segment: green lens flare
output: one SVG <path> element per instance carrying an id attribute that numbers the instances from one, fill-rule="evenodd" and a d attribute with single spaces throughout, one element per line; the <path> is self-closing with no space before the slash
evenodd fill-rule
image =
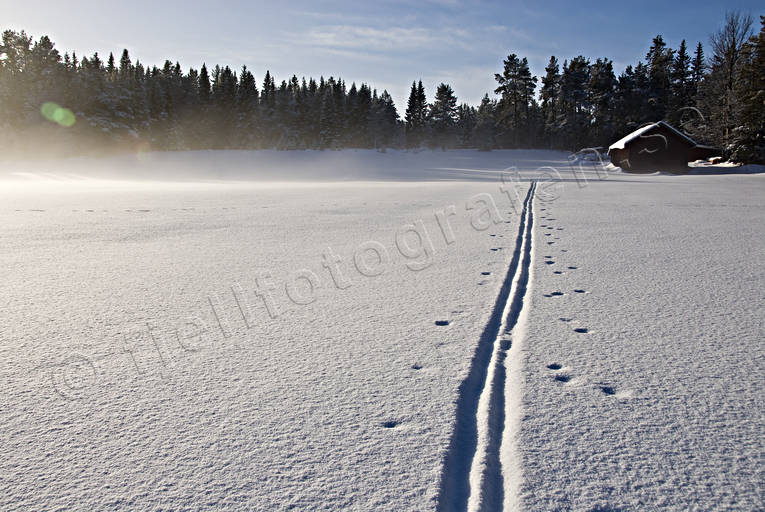
<path id="1" fill-rule="evenodd" d="M 54 117 L 57 110 L 61 108 L 55 102 L 45 102 L 41 107 L 41 113 L 47 120 L 52 121 L 54 120 Z"/>
<path id="2" fill-rule="evenodd" d="M 53 102 L 46 102 L 41 107 L 41 113 L 43 117 L 52 122 L 54 122 L 64 127 L 70 127 L 76 123 L 76 117 L 73 112 L 69 109 L 64 108 Z"/>

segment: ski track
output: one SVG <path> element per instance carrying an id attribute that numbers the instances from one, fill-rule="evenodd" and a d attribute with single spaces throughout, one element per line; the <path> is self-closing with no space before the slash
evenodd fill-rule
<path id="1" fill-rule="evenodd" d="M 507 375 L 505 360 L 512 344 L 513 330 L 519 321 L 529 283 L 532 251 L 533 203 L 536 182 L 532 182 L 524 201 L 514 252 L 506 275 L 486 326 L 481 335 L 467 376 L 460 386 L 456 412 L 456 424 L 445 459 L 440 486 L 437 511 L 493 511 L 502 510 L 504 504 L 517 504 L 517 496 L 505 496 L 505 490 L 513 492 L 517 482 L 509 481 L 517 477 L 518 462 L 512 463 L 516 467 L 503 469 L 503 460 L 507 460 L 508 453 L 515 453 L 511 445 L 514 434 L 506 429 L 506 410 L 508 399 L 505 394 Z"/>

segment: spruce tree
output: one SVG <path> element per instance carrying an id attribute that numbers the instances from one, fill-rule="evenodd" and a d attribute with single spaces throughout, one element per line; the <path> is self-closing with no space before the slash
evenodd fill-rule
<path id="1" fill-rule="evenodd" d="M 202 105 L 206 105 L 209 103 L 211 95 L 211 85 L 209 76 L 206 64 L 203 63 L 200 72 L 198 82 L 198 93 L 199 99 Z"/>
<path id="2" fill-rule="evenodd" d="M 587 93 L 587 102 L 591 110 L 590 139 L 596 146 L 607 146 L 609 141 L 613 138 L 616 129 L 613 112 L 613 101 L 616 85 L 616 79 L 613 69 L 613 63 L 608 58 L 598 59 L 590 66 L 589 79 L 586 87 Z"/>
<path id="3" fill-rule="evenodd" d="M 113 53 L 110 52 L 109 57 L 107 62 L 106 71 L 109 76 L 109 77 L 113 77 L 116 73 L 116 69 L 115 60 Z"/>
<path id="4" fill-rule="evenodd" d="M 439 146 L 444 150 L 448 147 L 452 147 L 454 143 L 453 139 L 454 135 L 454 130 L 457 118 L 456 111 L 457 99 L 452 88 L 445 83 L 441 83 L 437 87 L 433 104 L 431 106 L 429 115 L 432 125 L 434 144 Z"/>
<path id="5" fill-rule="evenodd" d="M 482 151 L 491 151 L 495 146 L 496 115 L 497 105 L 496 100 L 491 100 L 487 94 L 485 94 L 476 112 L 476 122 L 473 134 L 472 139 L 477 148 Z"/>
<path id="6" fill-rule="evenodd" d="M 122 55 L 120 61 L 119 74 L 122 79 L 127 79 L 131 77 L 133 69 L 130 57 L 127 49 L 123 49 Z"/>
<path id="7" fill-rule="evenodd" d="M 670 89 L 670 77 L 673 60 L 673 51 L 667 47 L 661 35 L 657 35 L 653 40 L 651 46 L 646 55 L 646 61 L 648 68 L 648 95 L 647 100 L 649 115 L 656 121 L 663 119 L 668 114 Z"/>
<path id="8" fill-rule="evenodd" d="M 417 148 L 422 144 L 422 140 L 424 119 L 423 104 L 424 89 L 420 80 L 419 87 L 415 81 L 412 84 L 405 114 L 406 138 L 406 144 L 408 148 Z"/>
<path id="9" fill-rule="evenodd" d="M 667 117 L 670 122 L 676 124 L 681 124 L 692 115 L 689 111 L 689 107 L 694 107 L 694 95 L 692 78 L 691 73 L 691 59 L 687 52 L 685 40 L 682 40 L 681 44 L 675 55 L 670 74 L 670 102 L 669 100 L 670 111 Z"/>
<path id="10" fill-rule="evenodd" d="M 702 43 L 698 42 L 694 56 L 691 69 L 691 79 L 693 87 L 694 102 L 699 90 L 699 85 L 703 78 L 706 71 L 706 66 Z"/>

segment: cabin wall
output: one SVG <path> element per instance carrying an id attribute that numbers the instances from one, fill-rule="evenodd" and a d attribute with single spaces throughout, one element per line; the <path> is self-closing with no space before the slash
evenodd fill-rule
<path id="1" fill-rule="evenodd" d="M 626 170 L 629 170 L 629 151 L 626 149 L 611 149 L 608 153 L 611 163 L 616 166 L 620 167 Z"/>
<path id="2" fill-rule="evenodd" d="M 711 157 L 716 156 L 720 156 L 721 152 L 713 148 L 699 147 L 694 147 L 689 150 L 689 158 L 688 156 L 690 162 L 698 160 L 706 160 Z"/>

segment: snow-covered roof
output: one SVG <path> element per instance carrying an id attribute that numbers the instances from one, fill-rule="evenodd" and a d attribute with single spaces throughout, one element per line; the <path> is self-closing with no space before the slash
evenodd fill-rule
<path id="1" fill-rule="evenodd" d="M 642 135 L 660 126 L 662 126 L 672 131 L 696 147 L 696 142 L 685 134 L 663 121 L 658 122 L 652 123 L 642 127 L 632 132 L 616 142 L 609 146 L 609 150 L 614 149 L 624 149 L 627 144 Z"/>

